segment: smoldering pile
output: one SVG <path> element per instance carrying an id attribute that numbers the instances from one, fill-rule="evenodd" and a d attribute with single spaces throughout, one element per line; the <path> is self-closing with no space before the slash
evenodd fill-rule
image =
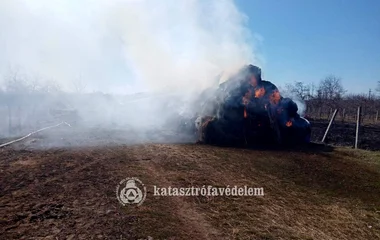
<path id="1" fill-rule="evenodd" d="M 198 141 L 209 144 L 226 145 L 239 145 L 247 146 L 263 144 L 291 144 L 308 143 L 310 139 L 311 130 L 309 122 L 297 113 L 298 107 L 296 103 L 289 98 L 282 97 L 277 87 L 271 82 L 262 80 L 261 75 L 261 69 L 252 65 L 247 65 L 216 88 L 208 89 L 201 94 L 200 101 L 201 109 L 195 122 L 198 133 Z"/>
<path id="2" fill-rule="evenodd" d="M 18 116 L 21 131 L 13 135 L 21 137 L 34 130 L 62 122 L 68 122 L 72 127 L 53 130 L 42 134 L 38 139 L 41 143 L 37 146 L 55 147 L 60 146 L 88 146 L 147 143 L 151 142 L 164 143 L 192 142 L 195 138 L 199 141 L 209 144 L 226 145 L 231 146 L 235 145 L 246 146 L 262 144 L 273 144 L 304 143 L 310 141 L 310 123 L 297 113 L 298 108 L 296 103 L 290 99 L 282 97 L 276 86 L 270 82 L 261 79 L 261 69 L 252 65 L 247 65 L 220 85 L 217 78 L 214 87 L 207 89 L 199 95 L 191 93 L 185 95 L 183 91 L 158 94 L 137 94 L 125 96 L 115 96 L 100 94 L 76 94 L 62 93 L 44 106 L 33 107 L 31 99 L 27 104 L 21 101 L 16 101 L 20 106 L 24 106 L 24 111 L 29 113 L 27 106 L 31 106 L 30 111 L 38 112 L 33 119 L 28 118 L 28 128 L 25 124 L 21 130 L 22 116 Z M 8 116 L 8 122 L 13 123 L 13 114 Z"/>

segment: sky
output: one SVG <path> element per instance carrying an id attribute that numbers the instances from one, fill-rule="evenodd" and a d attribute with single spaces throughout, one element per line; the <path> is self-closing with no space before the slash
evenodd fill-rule
<path id="1" fill-rule="evenodd" d="M 280 85 L 294 81 L 313 82 L 317 83 L 325 76 L 332 74 L 342 78 L 342 83 L 349 92 L 362 93 L 368 93 L 369 89 L 375 90 L 377 81 L 380 81 L 380 1 L 376 0 L 257 0 L 250 1 L 244 0 L 236 0 L 237 7 L 247 16 L 247 27 L 260 37 L 261 41 L 257 49 L 264 58 L 263 73 L 265 78 Z"/>
<path id="2" fill-rule="evenodd" d="M 0 80 L 10 72 L 19 71 L 29 78 L 43 79 L 56 81 L 65 89 L 72 89 L 75 82 L 83 81 L 89 90 L 126 93 L 169 88 L 191 89 L 203 89 L 211 84 L 215 76 L 222 71 L 229 71 L 244 63 L 253 63 L 262 67 L 264 77 L 279 86 L 298 81 L 317 84 L 321 79 L 331 74 L 341 77 L 345 87 L 349 92 L 368 93 L 369 89 L 374 89 L 380 79 L 380 0 L 374 0 L 161 0 L 0 0 Z"/>

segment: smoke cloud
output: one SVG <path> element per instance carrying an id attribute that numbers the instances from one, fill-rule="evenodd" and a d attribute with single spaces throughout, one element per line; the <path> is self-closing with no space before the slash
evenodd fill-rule
<path id="1" fill-rule="evenodd" d="M 172 0 L 161 1 L 147 0 L 83 0 L 79 1 L 69 0 L 2 0 L 0 4 L 0 70 L 3 74 L 11 68 L 19 68 L 28 74 L 35 75 L 54 80 L 67 90 L 72 89 L 75 81 L 85 82 L 88 90 L 97 90 L 126 93 L 147 90 L 158 90 L 183 87 L 202 88 L 210 86 L 210 80 L 222 71 L 248 63 L 258 63 L 259 61 L 254 54 L 254 39 L 246 26 L 247 17 L 239 11 L 232 0 L 211 1 L 191 0 L 180 1 Z"/>
<path id="2" fill-rule="evenodd" d="M 246 24 L 248 19 L 237 7 L 233 0 L 186 0 L 182 1 L 172 0 L 158 1 L 148 0 L 3 0 L 0 3 L 0 76 L 5 76 L 11 72 L 21 72 L 29 79 L 37 79 L 41 82 L 46 81 L 53 81 L 62 91 L 71 92 L 78 88 L 87 93 L 100 92 L 113 94 L 106 99 L 92 96 L 90 101 L 85 97 L 55 96 L 54 105 L 57 100 L 64 101 L 73 108 L 78 110 L 82 118 L 89 122 L 105 125 L 120 124 L 143 128 L 153 123 L 160 124 L 167 121 L 172 115 L 162 108 L 171 106 L 172 98 L 169 94 L 178 93 L 177 98 L 185 101 L 215 83 L 215 77 L 222 72 L 227 72 L 248 63 L 262 65 L 255 47 L 256 40 Z M 136 98 L 121 99 L 114 94 L 128 94 L 140 92 L 162 94 L 152 100 L 140 100 Z M 23 114 L 25 122 L 30 122 L 32 118 L 30 114 Z M 50 105 L 45 100 L 44 105 Z"/>

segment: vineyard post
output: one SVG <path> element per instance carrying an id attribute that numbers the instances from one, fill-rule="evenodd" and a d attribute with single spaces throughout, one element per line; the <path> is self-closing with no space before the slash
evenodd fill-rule
<path id="1" fill-rule="evenodd" d="M 328 126 L 323 137 L 322 142 L 322 143 L 325 142 L 326 137 L 333 122 L 335 118 L 338 111 L 338 109 L 335 109 L 335 110 L 331 118 Z"/>
<path id="2" fill-rule="evenodd" d="M 342 111 L 342 122 L 344 122 L 345 116 L 345 107 Z"/>
<path id="3" fill-rule="evenodd" d="M 355 145 L 355 149 L 359 148 L 358 147 L 359 139 L 359 132 L 361 120 L 361 106 L 359 106 L 357 111 L 357 115 L 356 130 Z"/>

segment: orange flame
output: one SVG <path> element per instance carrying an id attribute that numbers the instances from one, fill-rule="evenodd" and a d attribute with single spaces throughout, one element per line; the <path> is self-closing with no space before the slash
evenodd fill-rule
<path id="1" fill-rule="evenodd" d="M 247 114 L 246 107 L 244 107 L 244 118 L 247 118 Z"/>
<path id="2" fill-rule="evenodd" d="M 255 91 L 255 96 L 256 98 L 260 98 L 264 96 L 265 95 L 265 91 L 264 87 L 261 87 L 256 90 Z"/>
<path id="3" fill-rule="evenodd" d="M 292 121 L 288 120 L 290 121 L 286 122 L 286 126 L 289 127 L 293 126 L 292 125 Z"/>

